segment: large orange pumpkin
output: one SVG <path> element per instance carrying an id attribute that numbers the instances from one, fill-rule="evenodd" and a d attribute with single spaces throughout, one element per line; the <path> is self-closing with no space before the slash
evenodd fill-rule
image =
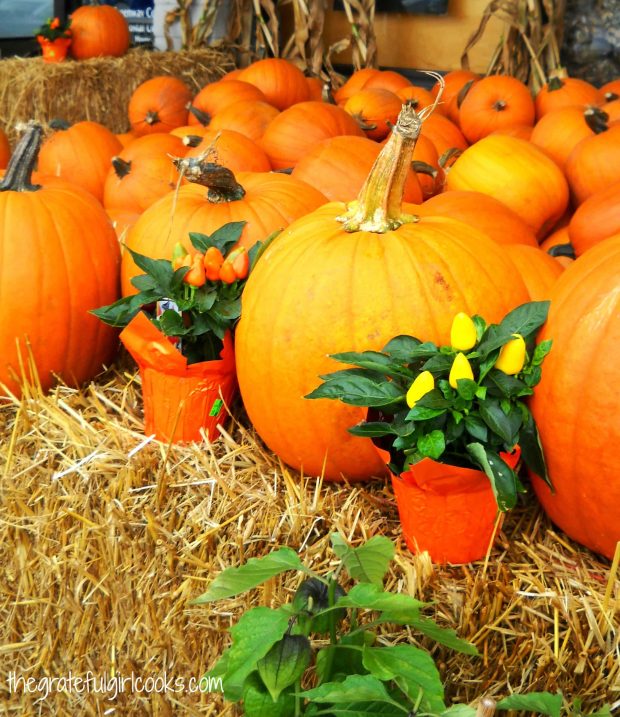
<path id="1" fill-rule="evenodd" d="M 110 56 L 119 57 L 126 53 L 130 44 L 130 34 L 128 24 L 125 18 L 118 9 L 110 5 L 94 3 L 88 5 L 83 5 L 75 10 L 71 16 L 71 27 L 72 39 L 70 47 L 70 53 L 75 59 L 82 60 L 94 57 Z"/>
<path id="2" fill-rule="evenodd" d="M 46 139 L 41 148 L 38 161 L 38 170 L 43 173 L 57 176 L 80 186 L 88 191 L 101 202 L 106 178 L 111 165 L 111 158 L 122 150 L 121 142 L 111 131 L 97 122 L 84 121 L 71 125 L 57 121 L 52 124 L 56 131 Z"/>
<path id="3" fill-rule="evenodd" d="M 160 132 L 169 132 L 173 129 L 188 124 L 188 112 L 187 107 L 191 99 L 191 92 L 188 86 L 180 79 L 170 76 L 156 76 L 142 83 L 135 89 L 130 98 L 128 106 L 128 115 L 133 132 L 138 136 Z"/>
<path id="4" fill-rule="evenodd" d="M 294 104 L 308 100 L 310 95 L 310 89 L 305 77 L 299 68 L 287 60 L 280 58 L 267 58 L 253 63 L 239 73 L 234 79 L 255 85 L 262 91 L 268 103 L 280 110 L 284 110 Z"/>
<path id="5" fill-rule="evenodd" d="M 620 537 L 620 525 L 617 508 L 620 502 L 620 464 L 617 459 L 620 442 L 620 364 L 618 360 L 620 334 L 620 236 L 598 244 L 567 268 L 554 287 L 548 320 L 539 338 L 553 340 L 553 347 L 545 362 L 540 383 L 536 389 L 531 408 L 538 427 L 550 477 L 555 489 L 554 494 L 538 479 L 534 479 L 534 488 L 544 508 L 553 521 L 572 538 L 596 552 L 612 558 Z"/>
<path id="6" fill-rule="evenodd" d="M 537 247 L 520 244 L 511 244 L 504 247 L 507 255 L 515 265 L 521 276 L 528 290 L 530 301 L 539 301 L 548 300 L 554 286 L 564 269 L 562 265 L 544 251 Z"/>
<path id="7" fill-rule="evenodd" d="M 18 144 L 0 187 L 0 255 L 4 257 L 0 272 L 0 381 L 18 395 L 20 387 L 13 374 L 20 374 L 20 360 L 28 368 L 29 362 L 26 347 L 30 348 L 44 391 L 52 385 L 55 373 L 71 384 L 79 384 L 90 379 L 113 358 L 117 346 L 116 332 L 87 312 L 118 299 L 119 246 L 115 233 L 101 205 L 87 192 L 72 184 L 52 177 L 49 183 L 41 176 L 32 185 L 31 176 L 41 136 L 41 127 L 31 127 Z"/>
<path id="8" fill-rule="evenodd" d="M 356 203 L 331 203 L 296 221 L 277 238 L 254 269 L 244 291 L 242 316 L 236 332 L 237 371 L 243 400 L 252 423 L 264 441 L 286 463 L 308 475 L 357 480 L 384 473 L 385 468 L 369 440 L 354 437 L 345 430 L 363 418 L 364 410 L 325 400 L 309 401 L 302 398 L 318 385 L 320 375 L 336 369 L 337 365 L 327 354 L 348 350 L 379 349 L 394 335 L 406 333 L 442 343 L 449 340 L 451 320 L 456 312 L 483 313 L 490 320 L 497 320 L 510 308 L 527 300 L 527 290 L 500 246 L 468 225 L 443 217 L 423 218 L 419 223 L 406 216 L 416 207 L 401 204 L 403 187 L 420 122 L 412 109 L 405 106 L 393 134 L 380 155 Z"/>
<path id="9" fill-rule="evenodd" d="M 595 193 L 583 202 L 575 211 L 568 226 L 569 236 L 577 257 L 596 244 L 620 232 L 620 180 Z"/>
<path id="10" fill-rule="evenodd" d="M 544 152 L 527 141 L 504 135 L 489 135 L 465 150 L 448 171 L 446 186 L 449 190 L 479 191 L 490 195 L 503 202 L 525 221 L 539 237 L 545 236 L 563 214 L 568 204 L 569 195 L 567 182 L 561 170 Z"/>
<path id="11" fill-rule="evenodd" d="M 248 248 L 258 241 L 263 241 L 274 231 L 285 228 L 291 222 L 325 203 L 325 198 L 319 191 L 299 180 L 281 173 L 239 173 L 236 178 L 231 171 L 216 165 L 205 165 L 205 172 L 193 183 L 183 185 L 178 191 L 172 191 L 145 210 L 127 236 L 127 247 L 156 259 L 171 257 L 176 242 L 181 242 L 191 254 L 195 251 L 188 237 L 189 232 L 211 233 L 225 224 L 234 221 L 246 221 L 240 242 Z M 127 252 L 123 257 L 121 273 L 123 295 L 136 293 L 129 280 L 139 272 Z"/>

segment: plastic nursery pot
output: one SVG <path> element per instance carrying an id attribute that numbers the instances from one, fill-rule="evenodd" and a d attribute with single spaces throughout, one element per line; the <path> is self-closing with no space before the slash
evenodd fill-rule
<path id="1" fill-rule="evenodd" d="M 415 553 L 427 551 L 434 562 L 458 564 L 467 563 L 484 558 L 501 524 L 501 514 L 499 521 L 497 504 L 488 478 L 483 471 L 444 464 L 425 458 L 399 476 L 391 476 L 404 538 L 409 549 Z M 518 446 L 512 454 L 502 454 L 502 458 L 514 468 L 521 456 Z"/>
<path id="2" fill-rule="evenodd" d="M 41 36 L 37 36 L 37 39 L 41 47 L 43 60 L 50 63 L 63 61 L 67 55 L 68 49 L 71 43 L 71 38 L 58 38 L 55 40 L 51 41 Z"/>
<path id="3" fill-rule="evenodd" d="M 226 333 L 220 359 L 187 365 L 187 360 L 149 320 L 143 313 L 139 313 L 120 334 L 121 339 L 139 366 L 142 384 L 144 408 L 145 435 L 154 435 L 158 440 L 175 443 L 202 440 L 201 428 L 211 441 L 219 437 L 218 424 L 222 424 L 229 415 L 227 408 L 235 397 L 237 385 L 233 344 L 231 335 Z"/>

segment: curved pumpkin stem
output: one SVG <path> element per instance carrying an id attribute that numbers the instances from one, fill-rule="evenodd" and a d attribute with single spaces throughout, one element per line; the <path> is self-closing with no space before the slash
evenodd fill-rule
<path id="1" fill-rule="evenodd" d="M 599 134 L 609 129 L 609 115 L 602 109 L 595 107 L 588 107 L 584 112 L 584 119 L 589 128 L 596 134 Z"/>
<path id="2" fill-rule="evenodd" d="M 187 108 L 190 113 L 196 118 L 201 125 L 207 127 L 210 123 L 212 118 L 209 114 L 192 105 L 191 103 L 188 103 Z"/>
<path id="3" fill-rule="evenodd" d="M 31 178 L 37 159 L 43 132 L 41 125 L 31 122 L 16 146 L 10 160 L 4 177 L 0 183 L 0 191 L 36 191 L 41 189 L 41 185 L 32 184 Z"/>
<path id="4" fill-rule="evenodd" d="M 180 158 L 176 157 L 171 159 L 179 172 L 191 182 L 204 186 L 208 188 L 207 198 L 211 202 L 216 203 L 236 201 L 242 199 L 245 194 L 245 190 L 237 181 L 232 171 L 225 167 L 212 162 L 208 162 L 199 157 L 190 157 Z"/>
<path id="5" fill-rule="evenodd" d="M 111 162 L 115 172 L 118 178 L 122 179 L 130 173 L 132 164 L 131 161 L 124 160 L 119 156 L 113 156 Z"/>

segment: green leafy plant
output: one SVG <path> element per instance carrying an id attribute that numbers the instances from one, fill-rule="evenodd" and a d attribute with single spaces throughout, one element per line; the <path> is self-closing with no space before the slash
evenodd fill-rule
<path id="1" fill-rule="evenodd" d="M 366 420 L 348 429 L 352 434 L 369 438 L 390 454 L 389 468 L 398 475 L 426 457 L 447 464 L 481 469 L 490 479 L 499 508 L 505 511 L 515 506 L 518 493 L 524 490 L 516 471 L 505 461 L 517 445 L 525 464 L 549 484 L 547 471 L 536 425 L 525 401 L 541 378 L 542 364 L 551 347 L 551 340 L 544 341 L 535 346 L 535 335 L 546 319 L 549 302 L 530 302 L 517 307 L 498 324 L 487 325 L 482 317 L 458 314 L 453 322 L 450 346 L 441 346 L 406 335 L 397 336 L 388 342 L 381 351 L 335 353 L 331 358 L 354 367 L 321 376 L 323 383 L 305 397 L 311 399 L 329 398 L 368 408 Z"/>
<path id="2" fill-rule="evenodd" d="M 70 28 L 71 22 L 70 18 L 63 22 L 57 17 L 52 18 L 48 18 L 38 29 L 35 33 L 36 38 L 45 39 L 49 41 L 53 41 L 59 38 L 67 38 L 71 37 L 71 32 Z"/>
<path id="3" fill-rule="evenodd" d="M 244 713 L 249 717 L 297 717 L 301 715 L 319 715 L 369 717 L 376 715 L 402 717 L 411 714 L 443 714 L 446 710 L 443 685 L 433 659 L 425 650 L 407 643 L 388 646 L 378 642 L 375 628 L 384 623 L 407 625 L 441 644 L 466 654 L 477 655 L 476 647 L 422 614 L 426 604 L 407 595 L 383 591 L 383 581 L 394 554 L 394 545 L 386 538 L 378 535 L 359 547 L 350 547 L 339 533 L 331 534 L 332 547 L 340 562 L 333 574 L 325 577 L 307 568 L 293 549 L 281 547 L 264 557 L 251 559 L 243 566 L 225 569 L 193 604 L 204 604 L 238 595 L 286 571 L 299 571 L 306 575 L 291 603 L 276 608 L 256 607 L 249 609 L 230 630 L 232 643 L 206 677 L 222 679 L 225 698 L 234 702 L 243 701 Z M 357 583 L 346 592 L 339 579 L 343 570 Z"/>
<path id="4" fill-rule="evenodd" d="M 115 327 L 125 327 L 140 310 L 144 310 L 152 321 L 163 334 L 170 337 L 188 360 L 188 364 L 217 359 L 221 351 L 225 333 L 233 329 L 241 313 L 241 296 L 248 276 L 262 252 L 278 233 L 273 234 L 263 242 L 257 242 L 248 252 L 244 249 L 233 249 L 239 240 L 246 221 L 227 223 L 212 234 L 190 233 L 189 237 L 196 253 L 190 254 L 179 244 L 175 249 L 172 259 L 153 259 L 126 248 L 144 274 L 136 276 L 130 281 L 139 292 L 91 312 L 103 321 Z M 213 259 L 213 254 L 219 255 L 219 261 Z"/>

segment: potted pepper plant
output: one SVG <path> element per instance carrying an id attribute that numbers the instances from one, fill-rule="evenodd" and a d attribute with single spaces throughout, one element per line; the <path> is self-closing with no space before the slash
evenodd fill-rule
<path id="1" fill-rule="evenodd" d="M 535 335 L 546 319 L 549 302 L 530 302 L 510 311 L 499 324 L 487 325 L 483 318 L 459 313 L 453 319 L 450 346 L 441 346 L 403 335 L 391 339 L 381 351 L 349 352 L 331 355 L 336 360 L 352 367 L 321 376 L 323 382 L 305 398 L 329 398 L 368 408 L 366 420 L 348 430 L 354 435 L 371 438 L 389 466 L 404 536 L 408 547 L 416 552 L 426 550 L 435 562 L 465 563 L 484 557 L 499 526 L 502 513 L 515 506 L 518 493 L 525 491 L 516 471 L 520 458 L 532 471 L 550 483 L 536 425 L 526 403 L 540 379 L 543 361 L 552 346 L 549 340 L 535 344 Z"/>
<path id="2" fill-rule="evenodd" d="M 47 19 L 39 28 L 36 32 L 35 36 L 42 50 L 42 54 L 44 62 L 59 62 L 65 59 L 71 42 L 71 20 L 67 19 L 64 23 L 57 17 Z"/>
<path id="3" fill-rule="evenodd" d="M 92 312 L 107 324 L 123 328 L 120 338 L 139 366 L 143 390 L 145 433 L 170 442 L 202 440 L 202 429 L 211 440 L 217 437 L 216 428 L 228 415 L 228 409 L 237 392 L 233 337 L 233 330 L 241 310 L 241 295 L 251 268 L 272 237 L 248 250 L 238 244 L 245 222 L 230 222 L 210 235 L 189 233 L 194 251 L 188 253 L 179 242 L 170 259 L 153 259 L 128 249 L 138 267 L 146 272 L 131 279 L 137 292 Z"/>

